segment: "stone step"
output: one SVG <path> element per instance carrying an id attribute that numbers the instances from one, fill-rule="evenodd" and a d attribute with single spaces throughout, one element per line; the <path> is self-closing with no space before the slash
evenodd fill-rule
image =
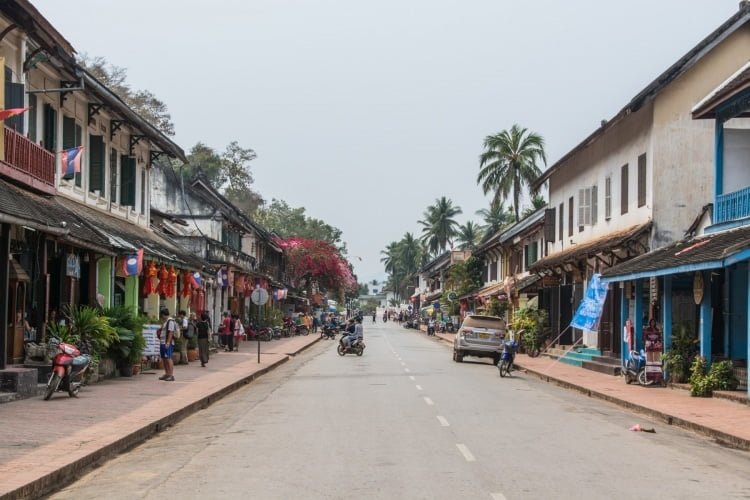
<path id="1" fill-rule="evenodd" d="M 619 368 L 622 364 L 620 359 L 618 358 L 607 356 L 592 356 L 592 361 L 603 364 L 611 365 Z"/>
<path id="2" fill-rule="evenodd" d="M 584 361 L 582 368 L 614 376 L 619 376 L 621 372 L 621 369 L 619 365 L 614 365 L 606 363 L 602 363 L 594 361 Z"/>

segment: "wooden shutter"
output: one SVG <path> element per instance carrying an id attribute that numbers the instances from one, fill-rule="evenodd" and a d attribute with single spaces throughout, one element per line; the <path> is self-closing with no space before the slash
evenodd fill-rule
<path id="1" fill-rule="evenodd" d="M 611 177 L 609 176 L 605 178 L 605 220 L 610 220 L 612 212 L 612 205 L 611 201 L 612 196 L 611 181 Z"/>
<path id="2" fill-rule="evenodd" d="M 556 208 L 549 208 L 545 209 L 544 224 L 544 237 L 546 242 L 556 242 Z"/>
<path id="3" fill-rule="evenodd" d="M 560 203 L 559 208 L 559 240 L 562 241 L 564 236 L 564 203 Z"/>
<path id="4" fill-rule="evenodd" d="M 113 203 L 117 203 L 117 188 L 118 184 L 117 182 L 118 178 L 117 171 L 117 163 L 118 153 L 113 147 L 110 151 L 110 160 L 109 164 L 110 174 L 109 176 L 110 180 L 110 201 Z"/>
<path id="5" fill-rule="evenodd" d="M 9 66 L 5 66 L 5 93 L 4 100 L 5 109 L 16 108 L 21 108 L 25 107 L 24 96 L 24 83 L 12 83 L 13 73 Z M 9 128 L 15 130 L 20 133 L 23 133 L 24 121 L 24 113 L 5 120 L 4 125 Z"/>
<path id="6" fill-rule="evenodd" d="M 29 118 L 28 135 L 29 139 L 36 144 L 37 138 L 37 98 L 35 94 L 29 94 L 28 99 L 28 104 L 29 108 L 28 114 Z"/>
<path id="7" fill-rule="evenodd" d="M 578 194 L 578 201 L 579 199 L 578 208 L 578 225 L 581 231 L 585 223 L 585 189 L 579 189 Z"/>
<path id="8" fill-rule="evenodd" d="M 574 198 L 572 195 L 569 199 L 568 223 L 568 236 L 573 236 L 574 218 Z"/>
<path id="9" fill-rule="evenodd" d="M 646 184 L 647 186 L 646 177 L 646 155 L 645 153 L 638 157 L 638 207 L 643 207 L 646 203 Z"/>
<path id="10" fill-rule="evenodd" d="M 103 196 L 104 192 L 105 158 L 105 147 L 102 135 L 89 135 L 89 191 L 93 192 L 97 189 Z"/>
<path id="11" fill-rule="evenodd" d="M 120 206 L 135 206 L 135 190 L 136 186 L 135 177 L 135 163 L 134 158 L 131 158 L 125 155 L 121 155 L 120 160 Z"/>
<path id="12" fill-rule="evenodd" d="M 44 123 L 43 124 L 43 147 L 49 151 L 55 153 L 56 147 L 56 125 L 57 121 L 56 116 L 56 111 L 50 104 L 45 104 L 43 112 Z"/>
<path id="13" fill-rule="evenodd" d="M 598 213 L 598 189 L 595 184 L 591 189 L 591 224 L 594 225 L 597 223 Z"/>
<path id="14" fill-rule="evenodd" d="M 524 263 L 523 270 L 529 269 L 528 268 L 530 264 L 531 251 L 529 243 L 528 245 L 524 245 L 523 256 L 524 254 Z"/>
<path id="15" fill-rule="evenodd" d="M 626 214 L 628 211 L 628 184 L 629 180 L 628 169 L 628 164 L 626 164 L 621 167 L 621 214 Z"/>

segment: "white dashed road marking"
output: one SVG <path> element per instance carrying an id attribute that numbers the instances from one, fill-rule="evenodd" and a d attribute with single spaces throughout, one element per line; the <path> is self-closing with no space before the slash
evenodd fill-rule
<path id="1" fill-rule="evenodd" d="M 450 426 L 446 418 L 442 416 L 437 416 L 438 421 L 440 422 L 441 426 L 446 427 Z"/>
<path id="2" fill-rule="evenodd" d="M 429 397 L 424 397 L 424 400 L 426 404 L 431 406 L 435 404 L 434 403 Z"/>
<path id="3" fill-rule="evenodd" d="M 464 444 L 456 444 L 457 447 L 467 462 L 472 462 L 476 461 L 475 457 L 473 455 L 469 450 Z"/>
<path id="4" fill-rule="evenodd" d="M 422 385 L 416 385 L 416 389 L 420 391 L 423 390 L 421 386 Z"/>
<path id="5" fill-rule="evenodd" d="M 410 380 L 415 381 L 415 377 L 413 376 L 409 376 Z"/>
<path id="6" fill-rule="evenodd" d="M 491 498 L 494 500 L 506 500 L 506 497 L 501 493 L 491 493 Z"/>
<path id="7" fill-rule="evenodd" d="M 409 373 L 410 371 L 410 369 L 408 368 L 404 368 L 405 372 Z"/>

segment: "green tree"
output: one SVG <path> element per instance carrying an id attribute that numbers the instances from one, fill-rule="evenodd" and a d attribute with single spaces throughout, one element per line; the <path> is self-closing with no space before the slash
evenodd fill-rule
<path id="1" fill-rule="evenodd" d="M 481 184 L 484 194 L 494 192 L 494 201 L 498 202 L 501 198 L 507 198 L 509 194 L 513 192 L 513 206 L 516 222 L 520 221 L 519 210 L 519 201 L 522 188 L 536 179 L 541 173 L 538 162 L 543 162 L 546 166 L 546 158 L 544 148 L 544 140 L 540 135 L 514 124 L 509 131 L 504 130 L 498 134 L 487 136 L 484 141 L 484 151 L 480 156 L 480 169 L 476 183 Z"/>
<path id="2" fill-rule="evenodd" d="M 531 199 L 532 207 L 527 208 L 523 211 L 522 218 L 525 218 L 534 213 L 538 210 L 546 206 L 547 203 L 543 196 L 539 194 L 535 194 Z"/>
<path id="3" fill-rule="evenodd" d="M 203 173 L 214 188 L 219 189 L 227 182 L 227 176 L 223 164 L 221 156 L 211 147 L 201 142 L 197 142 L 191 149 L 187 157 L 188 163 L 182 167 L 186 179 L 189 179 L 196 175 L 199 171 Z"/>
<path id="4" fill-rule="evenodd" d="M 459 244 L 459 248 L 463 250 L 472 250 L 476 248 L 478 242 L 481 238 L 482 235 L 481 228 L 471 221 L 469 221 L 458 227 L 457 241 Z"/>
<path id="5" fill-rule="evenodd" d="M 429 250 L 433 255 L 445 250 L 447 246 L 452 245 L 452 240 L 456 236 L 458 224 L 454 217 L 462 213 L 461 208 L 453 205 L 452 201 L 444 196 L 435 200 L 435 204 L 427 207 L 423 215 L 423 220 L 418 221 L 423 227 L 423 234 L 422 239 L 427 242 Z"/>
<path id="6" fill-rule="evenodd" d="M 421 249 L 418 241 L 411 233 L 407 232 L 398 244 L 398 262 L 400 262 L 402 274 L 409 275 L 418 271 L 419 267 L 419 261 Z"/>
<path id="7" fill-rule="evenodd" d="M 272 199 L 270 205 L 259 207 L 254 214 L 254 219 L 266 228 L 284 238 L 298 237 L 307 239 L 324 241 L 335 246 L 342 254 L 346 255 L 346 246 L 342 239 L 342 231 L 318 219 L 308 217 L 305 213 L 306 209 L 302 207 L 295 208 L 290 206 L 283 200 Z"/>
<path id="8" fill-rule="evenodd" d="M 221 156 L 223 170 L 226 175 L 226 183 L 224 194 L 230 201 L 247 214 L 251 214 L 263 203 L 263 199 L 257 192 L 252 189 L 253 179 L 250 167 L 250 162 L 257 157 L 254 150 L 247 148 L 242 148 L 237 141 L 231 141 Z"/>
<path id="9" fill-rule="evenodd" d="M 493 200 L 490 204 L 489 208 L 479 210 L 475 213 L 482 217 L 484 222 L 482 229 L 484 232 L 484 237 L 486 238 L 509 226 L 513 223 L 514 218 L 511 206 L 506 210 L 502 201 L 497 201 Z"/>
<path id="10" fill-rule="evenodd" d="M 166 104 L 148 90 L 133 90 L 127 80 L 127 69 L 111 64 L 104 58 L 100 56 L 90 56 L 85 53 L 77 54 L 77 61 L 81 66 L 118 96 L 126 104 L 145 120 L 166 135 L 172 137 L 175 133 L 175 128 Z"/>

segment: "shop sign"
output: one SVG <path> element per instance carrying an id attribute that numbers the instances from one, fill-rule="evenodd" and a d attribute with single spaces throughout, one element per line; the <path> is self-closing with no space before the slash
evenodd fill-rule
<path id="1" fill-rule="evenodd" d="M 143 353 L 144 356 L 159 356 L 159 340 L 157 336 L 157 332 L 162 326 L 158 324 L 148 324 L 143 326 L 142 332 L 146 344 Z"/>
<path id="2" fill-rule="evenodd" d="M 68 254 L 66 260 L 66 276 L 76 278 L 80 278 L 80 258 L 75 254 Z"/>
<path id="3" fill-rule="evenodd" d="M 703 300 L 704 290 L 704 284 L 703 277 L 701 272 L 697 272 L 694 274 L 693 293 L 694 297 L 694 301 L 696 305 L 700 305 Z"/>

